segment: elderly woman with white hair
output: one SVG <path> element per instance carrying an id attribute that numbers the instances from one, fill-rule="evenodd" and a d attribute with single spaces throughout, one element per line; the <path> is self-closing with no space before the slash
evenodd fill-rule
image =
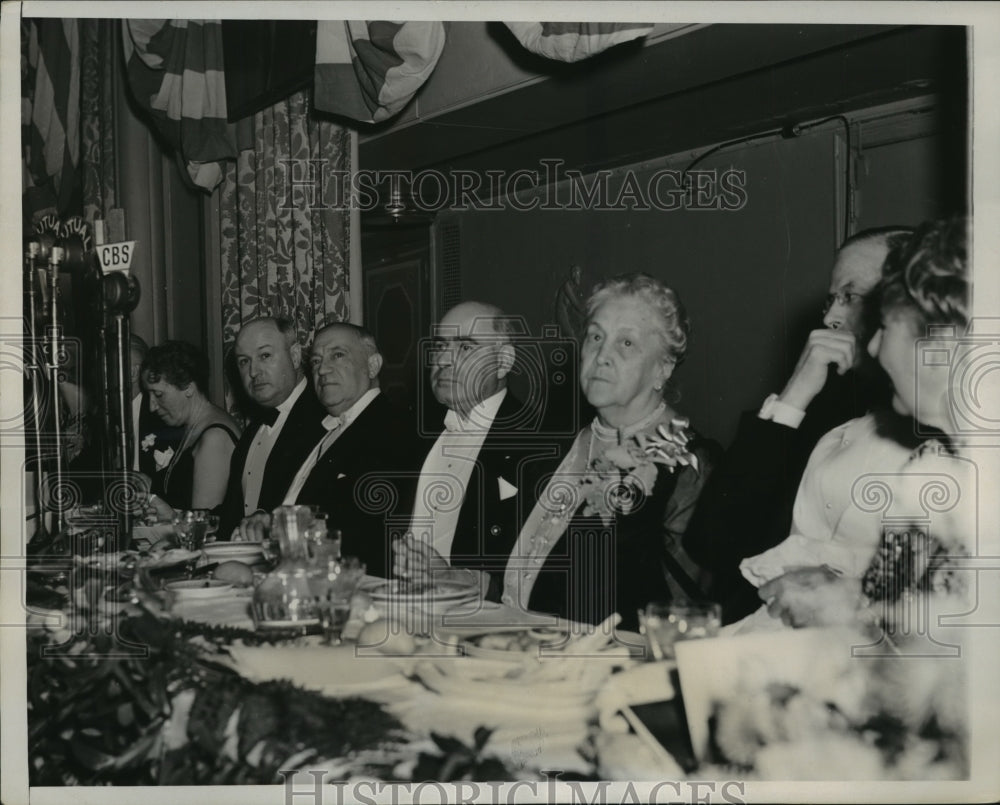
<path id="1" fill-rule="evenodd" d="M 701 597 L 694 564 L 682 553 L 681 537 L 719 446 L 697 435 L 669 401 L 672 375 L 686 353 L 691 325 L 676 292 L 647 274 L 632 274 L 601 282 L 589 299 L 581 355 L 580 381 L 584 394 L 598 415 L 582 429 L 540 494 L 521 531 L 504 572 L 501 599 L 508 606 L 559 615 L 578 622 L 598 623 L 617 611 L 623 628 L 636 628 L 638 610 L 651 601 Z M 405 540 L 396 550 L 396 570 L 402 577 L 420 577 L 433 562 L 413 543 Z"/>

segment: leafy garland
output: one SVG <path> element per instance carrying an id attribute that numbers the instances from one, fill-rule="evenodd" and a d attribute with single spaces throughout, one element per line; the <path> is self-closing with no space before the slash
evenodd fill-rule
<path id="1" fill-rule="evenodd" d="M 142 608 L 117 620 L 120 639 L 148 647 L 147 656 L 109 656 L 116 646 L 106 630 L 80 631 L 59 646 L 59 656 L 43 656 L 42 649 L 60 638 L 58 631 L 28 629 L 28 661 L 29 783 L 34 786 L 89 785 L 182 785 L 271 784 L 284 782 L 280 770 L 334 766 L 345 776 L 359 774 L 390 780 L 399 777 L 394 768 L 406 757 L 417 779 L 515 779 L 496 759 L 480 757 L 480 744 L 470 749 L 448 737 L 432 736 L 440 754 L 418 751 L 398 720 L 375 703 L 361 698 L 331 699 L 285 682 L 252 683 L 211 660 L 222 644 L 238 638 L 250 644 L 274 640 L 244 630 L 161 619 Z M 487 733 L 476 736 L 485 744 Z"/>

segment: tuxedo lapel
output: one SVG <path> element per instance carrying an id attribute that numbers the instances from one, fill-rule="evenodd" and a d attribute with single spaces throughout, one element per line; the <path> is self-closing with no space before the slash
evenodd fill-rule
<path id="1" fill-rule="evenodd" d="M 488 558 L 493 557 L 507 558 L 516 538 L 518 531 L 518 502 L 516 494 L 501 501 L 499 479 L 502 478 L 513 487 L 517 487 L 516 466 L 510 446 L 504 443 L 511 434 L 508 424 L 522 405 L 508 390 L 481 448 L 471 474 L 462 505 L 452 547 L 452 557 L 463 556 Z"/>
<path id="2" fill-rule="evenodd" d="M 307 385 L 293 406 L 271 450 L 264 469 L 256 508 L 269 511 L 282 503 L 285 494 L 302 462 L 324 433 L 321 422 L 325 412 L 316 398 L 311 386 Z M 243 491 L 243 479 L 250 449 L 262 425 L 261 419 L 251 419 L 238 442 L 232 455 L 226 496 L 220 513 L 220 538 L 227 539 L 244 515 L 245 501 Z"/>
<path id="3" fill-rule="evenodd" d="M 242 472 L 245 466 L 250 447 L 255 439 L 261 424 L 259 421 L 251 420 L 247 425 L 236 445 L 232 458 L 232 465 L 239 470 L 230 474 L 230 484 L 235 480 L 238 485 L 241 481 Z"/>
<path id="4" fill-rule="evenodd" d="M 326 412 L 315 396 L 311 386 L 306 387 L 292 408 L 273 446 L 264 470 L 259 499 L 259 507 L 269 509 L 280 504 L 299 468 L 325 432 L 321 422 Z"/>
<path id="5" fill-rule="evenodd" d="M 415 473 L 416 452 L 412 434 L 407 431 L 399 413 L 383 394 L 379 394 L 333 442 L 312 469 L 296 499 L 297 503 L 318 505 L 329 514 L 329 526 L 343 531 L 343 553 L 359 557 L 366 565 L 370 574 L 384 576 L 390 571 L 389 518 L 399 514 L 399 503 L 412 497 L 411 480 Z M 365 485 L 374 479 L 390 486 L 395 491 L 385 496 L 385 508 L 381 508 L 380 499 L 369 498 Z"/>
<path id="6" fill-rule="evenodd" d="M 384 395 L 379 394 L 333 442 L 317 462 L 303 488 L 303 494 L 308 489 L 318 491 L 318 485 L 328 486 L 339 480 L 341 475 L 347 478 L 352 474 L 352 470 L 365 451 L 377 438 L 378 431 L 385 425 L 386 418 L 394 414 L 388 410 L 389 404 Z M 305 499 L 301 492 L 298 499 Z"/>

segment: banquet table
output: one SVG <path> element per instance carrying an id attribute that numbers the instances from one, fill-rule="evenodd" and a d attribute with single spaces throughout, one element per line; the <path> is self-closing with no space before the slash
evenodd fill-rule
<path id="1" fill-rule="evenodd" d="M 678 780 L 686 772 L 650 735 L 635 736 L 621 713 L 630 700 L 673 700 L 672 664 L 641 662 L 645 642 L 638 633 L 610 632 L 584 656 L 567 658 L 559 648 L 497 659 L 497 652 L 484 651 L 487 656 L 466 656 L 471 637 L 487 634 L 551 633 L 560 635 L 569 645 L 594 632 L 594 627 L 479 600 L 459 602 L 381 602 L 375 622 L 384 626 L 389 645 L 367 644 L 357 639 L 375 610 L 368 592 L 386 580 L 367 576 L 358 589 L 342 645 L 323 645 L 321 635 L 267 636 L 257 631 L 249 612 L 252 589 L 233 589 L 220 596 L 181 598 L 159 593 L 125 601 L 96 603 L 91 614 L 104 618 L 106 633 L 119 634 L 113 623 L 138 619 L 182 634 L 184 660 L 206 665 L 213 674 L 234 674 L 249 691 L 256 686 L 289 686 L 329 701 L 368 701 L 399 723 L 407 739 L 359 755 L 366 767 L 375 763 L 388 778 L 410 779 L 417 757 L 469 747 L 496 779 L 537 778 L 543 769 L 556 769 L 580 779 L 599 779 L 601 772 L 595 746 L 609 745 L 613 736 L 627 737 L 645 746 L 643 762 L 660 776 Z M 71 621 L 84 630 L 78 609 L 85 605 L 79 584 L 38 567 L 28 594 L 40 621 L 62 621 L 63 629 L 50 629 L 50 642 L 73 643 Z M 172 561 L 147 558 L 144 570 L 189 573 L 206 559 L 174 550 Z M 356 758 L 323 758 L 334 776 L 356 772 Z M 172 713 L 191 705 L 190 697 L 169 699 Z M 63 607 L 43 608 L 56 594 L 67 593 Z M 119 570 L 123 556 L 110 556 L 101 567 Z M 44 658 L 33 656 L 28 662 L 43 675 Z M 177 729 L 170 716 L 160 728 L 165 734 Z M 418 637 L 399 650 L 399 639 L 411 633 Z M 686 730 L 678 723 L 677 734 L 686 739 Z M 623 753 L 637 758 L 636 749 Z M 98 773 L 94 779 L 114 779 Z"/>
<path id="2" fill-rule="evenodd" d="M 564 780 L 733 780 L 961 779 L 969 773 L 964 666 L 915 656 L 871 655 L 881 644 L 851 630 L 805 629 L 677 642 L 675 660 L 647 661 L 642 637 L 603 624 L 598 628 L 474 599 L 418 601 L 375 595 L 384 580 L 368 577 L 357 588 L 341 645 L 324 645 L 321 635 L 262 631 L 250 616 L 251 588 L 200 598 L 165 594 L 163 578 L 194 576 L 213 565 L 201 551 L 151 549 L 116 553 L 104 548 L 88 555 L 43 555 L 27 562 L 28 719 L 32 785 L 281 783 L 285 772 L 320 769 L 331 780 L 370 778 L 388 781 L 540 780 L 556 769 Z M 859 647 L 871 652 L 862 663 L 853 654 Z"/>

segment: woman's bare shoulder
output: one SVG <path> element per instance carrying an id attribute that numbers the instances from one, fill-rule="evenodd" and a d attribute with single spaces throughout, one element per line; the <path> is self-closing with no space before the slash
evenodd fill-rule
<path id="1" fill-rule="evenodd" d="M 236 422 L 223 409 L 216 409 L 206 419 L 196 442 L 196 448 L 209 447 L 216 449 L 223 448 L 227 445 L 233 445 L 239 439 L 240 429 Z"/>

